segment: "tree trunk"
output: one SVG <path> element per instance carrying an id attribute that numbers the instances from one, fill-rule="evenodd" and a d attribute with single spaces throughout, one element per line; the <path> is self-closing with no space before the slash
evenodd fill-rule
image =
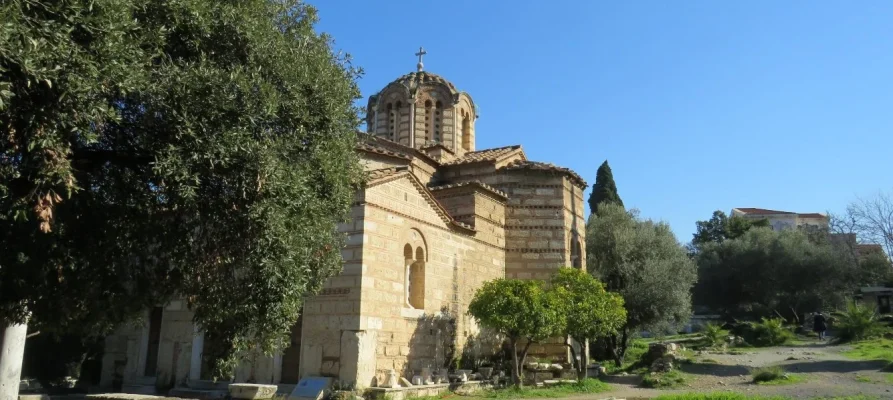
<path id="1" fill-rule="evenodd" d="M 618 367 L 622 366 L 623 360 L 624 360 L 628 345 L 628 330 L 624 328 L 621 336 L 618 341 L 618 336 L 615 334 L 611 335 L 610 342 L 612 349 L 612 353 L 615 364 Z"/>
<path id="2" fill-rule="evenodd" d="M 22 365 L 26 338 L 27 334 L 27 324 L 12 324 L 6 325 L 4 322 L 0 327 L 5 327 L 2 336 L 2 344 L 0 344 L 0 400 L 17 400 L 21 378 Z"/>
<path id="3" fill-rule="evenodd" d="M 573 338 L 569 337 L 566 340 L 565 344 L 570 350 L 572 359 L 570 364 L 573 366 L 578 373 L 578 376 L 582 369 L 579 362 L 577 362 L 577 358 L 576 351 L 573 345 Z"/>
<path id="4" fill-rule="evenodd" d="M 516 387 L 520 387 L 521 382 L 520 371 L 520 367 L 518 354 L 517 347 L 517 338 L 511 338 L 510 341 L 511 343 L 513 362 L 512 379 L 513 383 Z"/>
<path id="5" fill-rule="evenodd" d="M 571 348 L 571 355 L 576 363 L 577 367 L 577 379 L 580 380 L 586 379 L 586 369 L 589 368 L 589 352 L 586 347 L 586 343 L 589 343 L 589 339 L 583 339 L 583 341 L 577 341 L 577 343 L 580 343 L 580 359 L 581 360 L 577 361 L 577 351 L 578 350 L 574 349 L 573 339 L 572 337 L 567 345 Z"/>
<path id="6" fill-rule="evenodd" d="M 526 359 L 529 349 L 533 342 L 533 341 L 528 338 L 525 346 L 522 352 L 520 357 L 521 365 L 522 366 L 526 363 Z M 516 388 L 522 386 L 523 382 L 523 377 L 521 373 L 523 367 L 518 367 L 518 380 L 516 384 Z"/>
<path id="7" fill-rule="evenodd" d="M 609 337 L 608 342 L 612 358 L 615 364 L 615 366 L 620 367 L 622 366 L 623 356 L 619 351 L 617 336 L 616 334 L 613 334 Z"/>

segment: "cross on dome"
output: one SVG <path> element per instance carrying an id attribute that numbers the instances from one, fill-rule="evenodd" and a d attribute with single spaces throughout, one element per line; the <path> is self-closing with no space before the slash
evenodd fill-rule
<path id="1" fill-rule="evenodd" d="M 420 73 L 422 71 L 424 66 L 423 63 L 423 56 L 427 54 L 427 52 L 420 45 L 419 51 L 414 55 L 418 56 L 419 60 L 417 65 L 417 69 Z"/>

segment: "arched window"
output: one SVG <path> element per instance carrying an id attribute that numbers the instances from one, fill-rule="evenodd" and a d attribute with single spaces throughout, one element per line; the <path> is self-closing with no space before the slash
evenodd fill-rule
<path id="1" fill-rule="evenodd" d="M 387 103 L 387 112 L 389 120 L 388 125 L 388 139 L 394 140 L 395 136 L 396 118 L 396 114 L 391 103 Z"/>
<path id="2" fill-rule="evenodd" d="M 434 140 L 440 142 L 441 131 L 440 126 L 442 107 L 443 108 L 442 104 L 439 100 L 435 103 L 434 116 Z"/>
<path id="3" fill-rule="evenodd" d="M 582 269 L 583 265 L 582 248 L 578 237 L 575 233 L 571 241 L 571 263 L 572 267 Z"/>
<path id="4" fill-rule="evenodd" d="M 416 255 L 415 260 L 411 267 L 410 280 L 410 288 L 408 292 L 408 301 L 411 306 L 416 309 L 424 310 L 425 280 L 425 260 L 423 248 L 419 247 L 416 250 Z"/>
<path id="5" fill-rule="evenodd" d="M 404 247 L 405 271 L 405 306 L 411 308 L 423 310 L 424 306 L 425 280 L 425 263 L 424 250 L 419 246 L 414 253 L 411 244 L 406 244 Z"/>
<path id="6" fill-rule="evenodd" d="M 471 151 L 471 119 L 469 114 L 463 109 L 462 116 L 461 130 L 462 140 L 462 148 L 467 151 Z"/>
<path id="7" fill-rule="evenodd" d="M 431 138 L 430 131 L 430 125 L 431 123 L 433 110 L 432 109 L 433 105 L 431 100 L 426 100 L 425 105 L 425 141 L 429 140 Z"/>

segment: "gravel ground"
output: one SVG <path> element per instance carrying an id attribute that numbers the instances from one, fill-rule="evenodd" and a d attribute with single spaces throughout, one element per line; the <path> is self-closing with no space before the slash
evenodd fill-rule
<path id="1" fill-rule="evenodd" d="M 672 390 L 638 389 L 638 377 L 632 376 L 610 378 L 616 390 L 584 398 L 589 399 L 602 399 L 612 397 L 630 399 L 646 399 L 669 393 L 699 392 L 703 393 L 729 391 L 752 394 L 788 396 L 794 398 L 810 399 L 815 397 L 865 395 L 882 399 L 893 399 L 893 385 L 887 380 L 891 374 L 879 372 L 886 362 L 852 360 L 842 355 L 848 346 L 829 346 L 823 343 L 812 343 L 803 345 L 755 349 L 743 354 L 701 354 L 693 358 L 694 364 L 681 365 L 688 378 L 686 387 Z M 750 369 L 763 366 L 781 365 L 789 372 L 802 375 L 806 381 L 797 384 L 774 386 L 764 386 L 751 383 Z M 703 363 L 702 360 L 712 360 L 717 363 Z"/>

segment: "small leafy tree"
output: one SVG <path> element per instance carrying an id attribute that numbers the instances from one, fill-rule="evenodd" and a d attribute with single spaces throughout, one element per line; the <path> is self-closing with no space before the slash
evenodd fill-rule
<path id="1" fill-rule="evenodd" d="M 552 279 L 552 288 L 563 303 L 566 320 L 565 333 L 579 343 L 586 343 L 591 340 L 615 333 L 626 323 L 626 311 L 623 307 L 623 298 L 616 294 L 607 292 L 601 282 L 582 270 L 574 268 L 561 268 Z M 581 379 L 585 378 L 586 370 L 588 363 L 588 351 L 581 351 L 581 360 L 578 364 L 578 374 Z M 567 343 L 575 360 L 577 356 L 575 349 L 571 343 Z"/>
<path id="2" fill-rule="evenodd" d="M 477 291 L 469 306 L 469 313 L 483 326 L 505 335 L 513 351 L 512 358 L 512 378 L 516 387 L 521 385 L 521 366 L 525 361 L 530 346 L 534 343 L 560 334 L 565 324 L 564 314 L 560 300 L 554 291 L 545 290 L 543 281 L 528 280 L 498 279 L 486 283 Z M 519 344 L 526 339 L 526 344 L 519 350 Z"/>

